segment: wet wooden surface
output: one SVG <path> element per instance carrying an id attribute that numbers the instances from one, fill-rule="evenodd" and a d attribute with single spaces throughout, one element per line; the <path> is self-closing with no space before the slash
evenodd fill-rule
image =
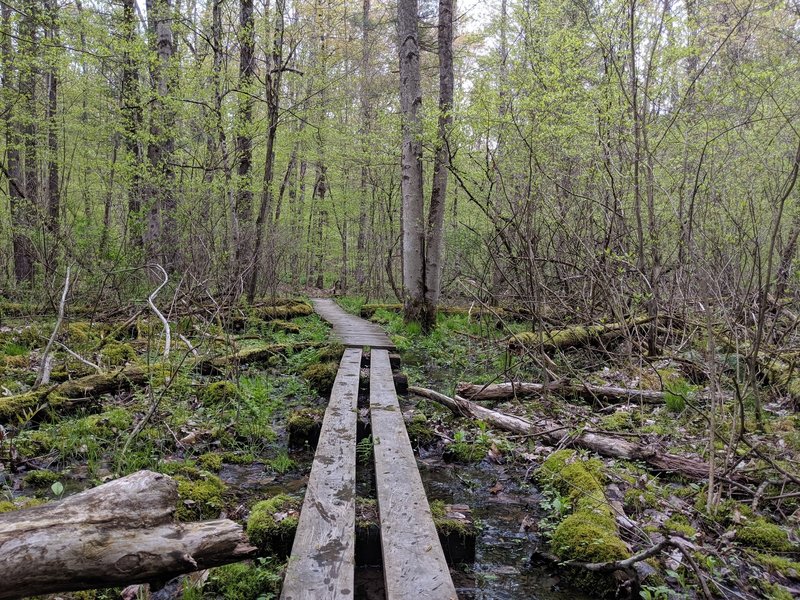
<path id="1" fill-rule="evenodd" d="M 361 349 L 349 348 L 344 353 L 325 415 L 294 542 L 281 595 L 281 600 L 328 600 L 352 598 L 354 593 L 356 435 L 357 404 L 361 357 Z"/>
<path id="2" fill-rule="evenodd" d="M 332 299 L 312 299 L 312 303 L 316 312 L 332 325 L 335 337 L 344 345 L 350 347 L 367 347 L 383 349 L 394 349 L 394 345 L 381 327 L 345 311 Z"/>
<path id="3" fill-rule="evenodd" d="M 370 408 L 374 449 L 377 492 L 380 516 L 386 600 L 457 600 L 456 592 L 435 527 L 396 395 L 387 351 L 373 349 L 371 353 L 370 378 Z"/>

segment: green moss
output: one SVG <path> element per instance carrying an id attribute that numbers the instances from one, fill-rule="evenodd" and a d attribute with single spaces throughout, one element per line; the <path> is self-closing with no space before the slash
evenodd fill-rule
<path id="1" fill-rule="evenodd" d="M 62 479 L 61 474 L 52 471 L 44 470 L 35 470 L 29 472 L 24 476 L 23 481 L 27 487 L 42 488 L 48 487 Z"/>
<path id="2" fill-rule="evenodd" d="M 319 360 L 322 362 L 327 362 L 331 361 L 336 362 L 340 362 L 345 350 L 345 346 L 335 343 L 323 347 L 319 352 Z"/>
<path id="3" fill-rule="evenodd" d="M 765 597 L 769 600 L 793 600 L 797 597 L 786 588 L 780 585 L 767 582 L 761 582 L 761 587 L 765 593 Z"/>
<path id="4" fill-rule="evenodd" d="M 457 462 L 466 463 L 473 463 L 481 461 L 486 455 L 489 449 L 487 445 L 476 441 L 459 440 L 447 446 L 444 453 L 447 459 Z"/>
<path id="5" fill-rule="evenodd" d="M 251 453 L 243 453 L 227 452 L 222 455 L 223 457 L 223 461 L 230 464 L 242 465 L 246 465 L 251 464 L 256 461 L 256 456 Z"/>
<path id="6" fill-rule="evenodd" d="M 632 430 L 638 426 L 638 415 L 627 411 L 621 410 L 606 416 L 601 420 L 601 428 L 608 431 L 619 431 Z"/>
<path id="7" fill-rule="evenodd" d="M 0 514 L 17 510 L 35 507 L 46 503 L 47 500 L 39 498 L 32 498 L 23 496 L 19 496 L 12 501 L 0 501 Z"/>
<path id="8" fill-rule="evenodd" d="M 463 519 L 448 517 L 444 501 L 438 500 L 433 500 L 429 505 L 437 532 L 443 536 L 456 535 L 463 538 L 474 534 L 474 529 L 471 523 Z"/>
<path id="9" fill-rule="evenodd" d="M 223 455 L 212 452 L 208 452 L 198 457 L 197 460 L 198 464 L 204 469 L 208 471 L 217 472 L 221 470 L 223 459 Z"/>
<path id="10" fill-rule="evenodd" d="M 329 394 L 333 386 L 338 369 L 337 363 L 333 362 L 320 362 L 309 366 L 303 371 L 303 375 L 308 381 L 312 388 L 322 395 L 325 396 Z"/>
<path id="11" fill-rule="evenodd" d="M 0 514 L 9 512 L 17 510 L 17 506 L 13 502 L 9 501 L 0 501 Z"/>
<path id="12" fill-rule="evenodd" d="M 180 500 L 177 511 L 177 518 L 182 521 L 190 521 L 216 518 L 224 507 L 223 495 L 226 489 L 225 485 L 218 477 L 206 472 L 200 472 L 200 480 L 193 481 L 182 476 L 174 477 L 178 483 L 178 492 Z"/>
<path id="13" fill-rule="evenodd" d="M 793 550 L 793 545 L 789 540 L 787 532 L 780 527 L 767 521 L 761 517 L 750 521 L 737 530 L 735 538 L 737 542 L 752 548 L 782 552 Z"/>
<path id="14" fill-rule="evenodd" d="M 664 527 L 668 530 L 682 535 L 688 538 L 692 538 L 697 535 L 697 531 L 691 524 L 686 516 L 681 514 L 674 514 L 664 522 Z"/>
<path id="15" fill-rule="evenodd" d="M 646 489 L 640 489 L 636 487 L 631 487 L 626 490 L 624 494 L 624 506 L 626 509 L 636 513 L 640 513 L 649 508 L 656 508 L 658 505 L 658 495 L 653 491 Z"/>
<path id="16" fill-rule="evenodd" d="M 101 351 L 102 363 L 109 366 L 121 366 L 135 359 L 138 354 L 130 344 L 113 341 L 105 345 Z"/>
<path id="17" fill-rule="evenodd" d="M 68 343 L 72 345 L 80 345 L 93 340 L 97 337 L 94 332 L 91 323 L 87 322 L 74 322 L 68 324 L 66 328 Z"/>
<path id="18" fill-rule="evenodd" d="M 254 505 L 248 518 L 246 531 L 250 542 L 257 547 L 264 554 L 275 552 L 277 548 L 285 547 L 293 537 L 296 530 L 299 518 L 300 500 L 287 495 L 281 494 L 267 500 L 261 501 Z"/>
<path id="19" fill-rule="evenodd" d="M 783 556 L 777 556 L 765 554 L 757 554 L 756 559 L 763 565 L 771 570 L 779 573 L 785 577 L 793 579 L 800 579 L 800 562 L 792 560 Z"/>
<path id="20" fill-rule="evenodd" d="M 279 563 L 261 560 L 256 563 L 235 563 L 216 568 L 211 570 L 204 590 L 213 597 L 232 598 L 239 600 L 256 600 L 260 598 L 275 598 L 280 590 L 282 578 L 282 567 Z"/>
<path id="21" fill-rule="evenodd" d="M 418 412 L 413 415 L 411 421 L 407 425 L 407 430 L 410 440 L 415 444 L 419 446 L 428 446 L 436 440 L 436 436 L 430 425 L 426 416 L 422 412 Z"/>
<path id="22" fill-rule="evenodd" d="M 235 401 L 240 398 L 240 390 L 235 384 L 226 380 L 209 384 L 202 392 L 200 398 L 202 405 L 214 407 L 226 403 Z"/>
<path id="23" fill-rule="evenodd" d="M 307 436 L 314 428 L 319 426 L 323 417 L 323 411 L 319 409 L 311 409 L 307 408 L 296 411 L 290 415 L 287 421 L 287 428 L 290 434 L 296 434 L 302 438 Z"/>

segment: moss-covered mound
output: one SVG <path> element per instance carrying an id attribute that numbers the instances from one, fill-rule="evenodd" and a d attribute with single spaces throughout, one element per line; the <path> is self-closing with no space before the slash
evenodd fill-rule
<path id="1" fill-rule="evenodd" d="M 101 350 L 102 362 L 108 366 L 121 366 L 136 358 L 137 353 L 130 344 L 113 341 L 105 345 Z"/>
<path id="2" fill-rule="evenodd" d="M 777 525 L 770 523 L 765 519 L 760 517 L 753 520 L 749 521 L 737 530 L 735 539 L 739 543 L 751 548 L 762 550 L 769 550 L 779 552 L 787 552 L 794 549 L 794 545 L 790 542 L 787 532 Z"/>
<path id="3" fill-rule="evenodd" d="M 213 407 L 226 403 L 233 402 L 240 398 L 240 390 L 235 384 L 229 381 L 220 381 L 209 384 L 201 393 L 200 399 L 203 405 Z"/>
<path id="4" fill-rule="evenodd" d="M 407 425 L 407 431 L 411 442 L 419 446 L 427 446 L 431 444 L 437 439 L 432 427 L 425 414 L 418 412 L 413 415 L 411 420 Z"/>
<path id="5" fill-rule="evenodd" d="M 552 552 L 562 561 L 590 562 L 604 562 L 627 558 L 630 554 L 626 545 L 619 537 L 612 508 L 606 499 L 602 482 L 602 463 L 595 459 L 583 460 L 574 450 L 559 450 L 550 455 L 537 472 L 539 480 L 569 498 L 573 512 L 558 524 L 552 534 L 551 543 Z M 613 575 L 590 572 L 577 567 L 572 570 L 571 581 L 576 587 L 600 596 L 612 596 L 617 592 L 618 582 Z"/>
<path id="6" fill-rule="evenodd" d="M 338 369 L 338 363 L 332 362 L 321 362 L 313 364 L 308 367 L 303 371 L 303 375 L 308 381 L 312 388 L 322 395 L 327 396 L 332 390 Z"/>
<path id="7" fill-rule="evenodd" d="M 250 542 L 258 548 L 261 554 L 287 555 L 290 550 L 299 519 L 300 499 L 282 494 L 260 502 L 254 505 L 248 518 L 246 531 Z"/>
<path id="8" fill-rule="evenodd" d="M 289 448 L 298 448 L 308 445 L 313 448 L 316 447 L 319 438 L 324 412 L 320 409 L 306 408 L 294 412 L 289 417 L 287 421 L 287 430 L 289 438 Z"/>

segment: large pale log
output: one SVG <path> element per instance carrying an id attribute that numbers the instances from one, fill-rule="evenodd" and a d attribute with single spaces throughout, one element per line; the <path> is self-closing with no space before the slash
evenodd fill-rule
<path id="1" fill-rule="evenodd" d="M 0 600 L 40 594 L 125 585 L 167 579 L 183 573 L 238 561 L 254 555 L 255 548 L 249 545 L 241 526 L 227 519 L 197 523 L 174 523 L 174 515 L 178 498 L 176 482 L 168 476 L 148 471 L 141 471 L 70 497 L 62 501 L 0 515 Z"/>
<path id="2" fill-rule="evenodd" d="M 655 471 L 677 473 L 690 479 L 703 480 L 708 477 L 709 464 L 702 460 L 665 453 L 653 447 L 640 444 L 621 437 L 605 433 L 598 433 L 585 429 L 577 431 L 572 427 L 547 419 L 540 419 L 534 423 L 523 418 L 509 415 L 488 409 L 458 396 L 451 398 L 432 390 L 411 386 L 408 392 L 438 402 L 453 410 L 455 414 L 481 420 L 496 428 L 522 435 L 535 436 L 552 446 L 564 445 L 588 449 L 603 456 L 634 461 L 642 461 Z"/>

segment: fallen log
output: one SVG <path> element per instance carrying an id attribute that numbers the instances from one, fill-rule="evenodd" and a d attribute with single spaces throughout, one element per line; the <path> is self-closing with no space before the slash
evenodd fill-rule
<path id="1" fill-rule="evenodd" d="M 510 350 L 517 350 L 541 348 L 547 351 L 572 347 L 579 347 L 602 340 L 606 340 L 621 336 L 632 328 L 649 323 L 654 319 L 650 316 L 643 316 L 628 321 L 599 325 L 585 326 L 579 325 L 561 329 L 555 329 L 538 332 L 524 332 L 513 335 L 505 340 Z"/>
<path id="2" fill-rule="evenodd" d="M 676 473 L 693 480 L 703 480 L 708 477 L 709 465 L 703 460 L 685 457 L 662 452 L 655 447 L 643 445 L 611 434 L 595 432 L 588 429 L 578 429 L 547 419 L 538 420 L 535 424 L 523 418 L 509 415 L 488 409 L 458 396 L 451 398 L 429 389 L 411 386 L 408 392 L 441 403 L 460 416 L 466 416 L 484 421 L 494 427 L 517 434 L 538 437 L 550 445 L 579 447 L 587 449 L 603 456 L 620 459 L 645 462 L 653 471 Z"/>
<path id="3" fill-rule="evenodd" d="M 70 497 L 62 501 L 0 515 L 0 600 L 50 593 L 119 586 L 167 579 L 188 572 L 239 561 L 254 555 L 256 549 L 250 545 L 240 525 L 226 519 L 195 523 L 174 523 L 174 515 L 178 500 L 177 483 L 168 476 L 148 471 L 141 471 Z"/>
<path id="4" fill-rule="evenodd" d="M 462 382 L 458 383 L 456 389 L 458 395 L 470 400 L 504 400 L 516 397 L 537 396 L 547 393 L 557 393 L 564 396 L 578 397 L 587 401 L 601 400 L 609 403 L 624 402 L 636 402 L 650 404 L 663 404 L 665 400 L 665 393 L 660 391 L 624 388 L 613 386 L 599 386 L 587 384 L 577 384 L 565 380 L 547 384 L 543 384 L 523 382 L 509 382 L 485 385 Z"/>
<path id="5" fill-rule="evenodd" d="M 148 369 L 138 365 L 131 365 L 115 371 L 93 374 L 64 382 L 57 385 L 7 397 L 0 397 L 0 424 L 9 423 L 21 415 L 31 414 L 40 410 L 61 413 L 68 413 L 79 408 L 91 407 L 101 395 L 115 393 L 146 384 L 150 379 L 151 374 L 164 373 L 173 368 L 163 363 L 156 363 Z M 220 374 L 229 366 L 264 363 L 271 357 L 308 348 L 324 347 L 331 344 L 325 342 L 303 342 L 294 344 L 274 344 L 244 349 L 224 356 L 216 356 L 187 360 L 184 364 L 191 369 L 195 369 L 204 374 Z"/>
<path id="6" fill-rule="evenodd" d="M 485 400 L 506 400 L 519 397 L 538 396 L 548 393 L 556 393 L 562 396 L 578 398 L 590 403 L 598 400 L 609 404 L 624 403 L 665 404 L 666 400 L 666 392 L 654 390 L 623 388 L 615 386 L 601 386 L 584 383 L 576 383 L 561 379 L 550 384 L 541 384 L 529 382 L 507 382 L 496 384 L 472 384 L 464 382 L 458 383 L 456 389 L 458 395 L 472 401 Z M 720 398 L 727 401 L 732 398 L 731 394 L 723 393 Z M 707 399 L 702 394 L 699 399 Z"/>

